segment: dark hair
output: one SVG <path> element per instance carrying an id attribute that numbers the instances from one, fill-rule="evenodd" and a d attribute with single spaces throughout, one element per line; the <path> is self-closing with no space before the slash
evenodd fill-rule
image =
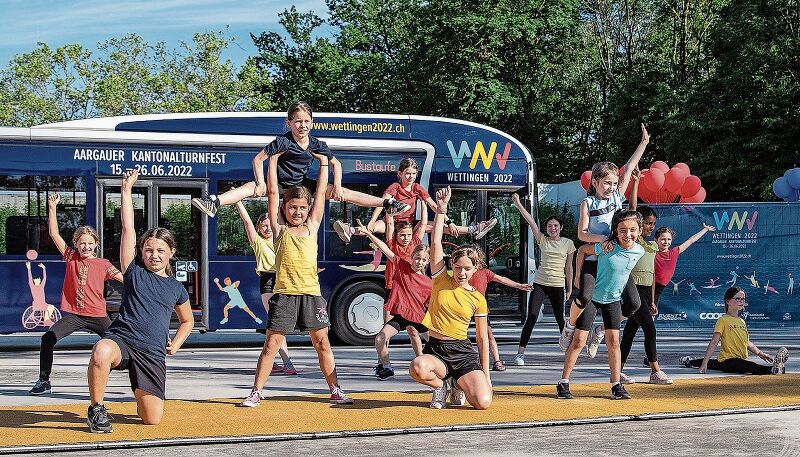
<path id="1" fill-rule="evenodd" d="M 400 162 L 399 164 L 398 171 L 402 172 L 404 170 L 408 168 L 415 168 L 413 169 L 419 170 L 419 168 L 417 163 L 415 159 L 411 158 L 403 158 Z"/>
<path id="2" fill-rule="evenodd" d="M 144 245 L 147 240 L 151 238 L 155 238 L 164 241 L 172 251 L 175 251 L 177 244 L 169 229 L 159 227 L 155 227 L 148 230 L 140 236 L 138 244 L 138 254 L 140 257 Z M 174 276 L 174 273 L 172 269 L 171 264 L 167 261 L 166 271 L 169 276 Z"/>
<path id="3" fill-rule="evenodd" d="M 596 179 L 601 179 L 611 174 L 619 175 L 619 168 L 614 164 L 610 162 L 598 162 L 593 165 L 591 172 L 591 177 L 589 185 L 587 189 L 587 196 L 592 196 L 596 195 L 596 190 L 591 182 Z"/>
<path id="4" fill-rule="evenodd" d="M 287 111 L 287 119 L 291 120 L 296 112 L 301 111 L 307 112 L 309 116 L 313 118 L 313 111 L 311 107 L 307 102 L 303 101 L 296 101 L 290 105 Z"/>
<path id="5" fill-rule="evenodd" d="M 258 229 L 258 228 L 262 223 L 263 221 L 268 219 L 270 213 L 266 212 L 259 216 L 256 223 L 256 230 L 259 235 L 263 238 L 265 238 Z M 267 224 L 268 230 L 266 231 L 271 231 L 271 227 L 270 227 L 269 223 Z"/>
<path id="6" fill-rule="evenodd" d="M 745 294 L 745 300 L 747 296 L 747 294 L 744 289 L 734 286 L 727 289 L 724 294 L 724 298 L 725 312 L 729 311 L 728 310 L 728 306 L 727 302 L 732 299 L 740 292 Z"/>
<path id="7" fill-rule="evenodd" d="M 563 229 L 564 225 L 564 224 L 562 220 L 558 217 L 554 215 L 551 215 L 551 216 L 547 218 L 544 224 L 545 227 L 551 220 L 554 220 L 559 223 L 559 224 Z"/>
<path id="8" fill-rule="evenodd" d="M 639 212 L 630 210 L 624 210 L 616 212 L 612 219 L 611 230 L 609 236 L 609 240 L 613 241 L 618 240 L 617 233 L 618 225 L 622 222 L 628 220 L 635 219 L 641 231 L 643 223 L 641 214 Z"/>
<path id="9" fill-rule="evenodd" d="M 643 219 L 643 220 L 648 218 L 652 216 L 653 217 L 657 217 L 657 216 L 655 212 L 651 207 L 645 205 L 642 205 L 638 206 L 636 211 L 640 213 Z"/>
<path id="10" fill-rule="evenodd" d="M 674 239 L 676 235 L 676 232 L 671 228 L 667 226 L 664 226 L 660 227 L 655 231 L 654 238 L 657 239 L 662 235 L 665 233 L 670 233 L 673 238 Z"/>
<path id="11" fill-rule="evenodd" d="M 413 234 L 413 224 L 409 221 L 402 221 L 396 223 L 394 231 L 394 238 L 396 239 L 400 231 L 407 229 L 411 229 Z"/>
<path id="12" fill-rule="evenodd" d="M 283 196 L 283 201 L 285 205 L 289 200 L 297 198 L 306 199 L 310 206 L 312 199 L 312 194 L 308 189 L 303 186 L 294 186 L 285 190 Z"/>

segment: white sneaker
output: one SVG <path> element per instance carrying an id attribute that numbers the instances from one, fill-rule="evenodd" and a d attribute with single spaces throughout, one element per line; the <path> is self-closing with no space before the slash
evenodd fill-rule
<path id="1" fill-rule="evenodd" d="M 435 409 L 441 409 L 445 408 L 447 399 L 448 389 L 447 382 L 443 382 L 442 386 L 438 388 L 434 388 L 433 391 L 432 399 L 430 404 L 430 408 Z"/>
<path id="2" fill-rule="evenodd" d="M 351 240 L 352 231 L 350 225 L 340 220 L 336 220 L 333 224 L 333 228 L 339 237 L 345 244 L 349 244 Z"/>
<path id="3" fill-rule="evenodd" d="M 560 336 L 559 341 L 559 346 L 562 351 L 566 352 L 569 348 L 572 342 L 574 335 L 575 331 L 575 327 L 570 328 L 566 325 Z"/>
<path id="4" fill-rule="evenodd" d="M 785 347 L 781 347 L 777 352 L 773 360 L 772 374 L 785 374 L 785 364 L 788 359 L 788 349 Z"/>
<path id="5" fill-rule="evenodd" d="M 476 227 L 474 236 L 476 241 L 484 237 L 491 229 L 495 227 L 499 220 L 493 217 L 487 221 L 477 224 Z"/>
<path id="6" fill-rule="evenodd" d="M 672 384 L 673 380 L 663 371 L 660 370 L 655 372 L 651 373 L 649 380 L 649 384 L 667 385 Z"/>
<path id="7" fill-rule="evenodd" d="M 588 344 L 586 348 L 587 354 L 590 358 L 595 358 L 600 344 L 604 338 L 604 332 L 605 330 L 603 324 L 599 324 L 594 327 L 591 339 Z"/>
<path id="8" fill-rule="evenodd" d="M 262 398 L 263 400 L 263 395 L 261 391 L 254 388 L 251 392 L 249 396 L 240 403 L 240 406 L 245 407 L 256 407 L 260 405 Z"/>
<path id="9" fill-rule="evenodd" d="M 620 382 L 623 384 L 633 384 L 637 381 L 633 378 L 624 373 L 620 373 Z"/>
<path id="10" fill-rule="evenodd" d="M 514 362 L 514 365 L 519 366 L 524 366 L 525 364 L 524 358 L 524 354 L 516 354 L 516 355 L 513 362 Z"/>
<path id="11" fill-rule="evenodd" d="M 464 392 L 458 387 L 456 382 L 451 378 L 450 383 L 451 383 L 450 388 L 450 402 L 451 406 L 463 406 L 466 404 L 466 400 Z"/>

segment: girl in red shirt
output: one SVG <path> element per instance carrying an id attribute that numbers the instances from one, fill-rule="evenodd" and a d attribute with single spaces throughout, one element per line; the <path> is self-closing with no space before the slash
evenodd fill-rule
<path id="1" fill-rule="evenodd" d="M 659 311 L 657 307 L 661 294 L 674 275 L 679 255 L 681 254 L 702 237 L 707 232 L 716 230 L 715 227 L 704 224 L 703 229 L 692 236 L 677 247 L 671 247 L 676 232 L 670 227 L 661 227 L 656 230 L 654 235 L 659 250 L 656 254 L 654 265 L 654 274 L 653 315 L 657 315 Z"/>
<path id="2" fill-rule="evenodd" d="M 358 221 L 359 233 L 368 237 L 386 256 L 389 262 L 394 263 L 396 270 L 392 277 L 392 288 L 384 309 L 391 317 L 375 337 L 375 345 L 378 356 L 378 364 L 375 369 L 376 377 L 380 380 L 385 380 L 394 376 L 394 371 L 389 360 L 388 344 L 391 338 L 403 330 L 407 331 L 416 357 L 422 354 L 421 334 L 427 334 L 427 328 L 421 324 L 425 314 L 432 287 L 432 281 L 426 273 L 426 269 L 430 259 L 429 249 L 427 245 L 417 244 L 413 249 L 410 262 L 404 258 L 397 255 L 382 241 Z"/>
<path id="3" fill-rule="evenodd" d="M 89 330 L 102 337 L 112 322 L 107 315 L 104 286 L 106 280 L 112 279 L 123 282 L 122 274 L 106 259 L 96 257 L 99 239 L 95 229 L 89 226 L 79 227 L 74 233 L 72 239 L 72 247 L 68 247 L 59 232 L 57 220 L 57 206 L 60 201 L 60 194 L 54 193 L 48 197 L 48 230 L 51 238 L 67 264 L 62 293 L 61 311 L 65 313 L 63 318 L 59 320 L 42 336 L 40 354 L 40 373 L 39 378 L 29 393 L 33 395 L 41 395 L 51 392 L 50 376 L 52 369 L 54 347 L 57 341 L 81 329 Z"/>
<path id="4" fill-rule="evenodd" d="M 405 222 L 413 223 L 417 209 L 417 200 L 423 201 L 432 211 L 445 214 L 434 201 L 424 187 L 416 182 L 419 172 L 419 168 L 414 158 L 405 158 L 400 161 L 398 169 L 398 182 L 392 184 L 384 191 L 383 198 L 387 199 L 392 198 L 399 202 L 409 206 L 407 210 L 393 213 L 394 223 Z M 474 236 L 476 240 L 486 235 L 497 223 L 496 218 L 466 226 L 458 226 L 449 220 L 444 221 L 451 236 L 457 236 L 469 234 Z M 356 232 L 348 223 L 341 221 L 335 221 L 333 227 L 343 242 L 348 243 Z M 384 222 L 378 219 L 382 208 L 376 208 L 367 226 L 372 233 L 385 233 L 387 229 Z M 431 233 L 432 224 L 424 223 L 426 233 Z"/>

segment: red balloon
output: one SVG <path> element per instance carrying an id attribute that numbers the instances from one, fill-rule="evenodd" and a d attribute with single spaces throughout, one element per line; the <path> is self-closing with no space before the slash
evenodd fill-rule
<path id="1" fill-rule="evenodd" d="M 696 194 L 689 197 L 681 197 L 681 203 L 702 203 L 706 197 L 706 193 L 705 189 L 701 187 Z"/>
<path id="2" fill-rule="evenodd" d="M 680 189 L 689 173 L 689 172 L 681 168 L 676 165 L 665 174 L 664 188 L 669 191 L 673 193 L 679 193 Z"/>
<path id="3" fill-rule="evenodd" d="M 648 203 L 652 203 L 653 194 L 647 187 L 642 185 L 640 179 L 640 183 L 638 187 L 637 194 L 638 199 Z"/>
<path id="4" fill-rule="evenodd" d="M 592 174 L 591 170 L 586 170 L 586 172 L 585 170 L 581 176 L 580 181 L 580 182 L 582 186 L 585 190 L 588 190 L 590 182 L 591 182 L 591 176 Z"/>
<path id="5" fill-rule="evenodd" d="M 656 168 L 651 168 L 647 170 L 646 179 L 644 176 L 642 179 L 644 186 L 648 188 L 649 191 L 655 192 L 659 191 L 663 187 L 665 180 L 665 175 L 660 169 Z"/>
<path id="6" fill-rule="evenodd" d="M 673 168 L 680 168 L 685 169 L 687 177 L 690 173 L 690 170 L 688 165 L 685 163 L 681 162 L 674 164 Z"/>
<path id="7" fill-rule="evenodd" d="M 694 175 L 689 175 L 685 180 L 680 190 L 679 194 L 683 196 L 693 196 L 698 193 L 699 189 L 702 187 L 700 178 Z"/>
<path id="8" fill-rule="evenodd" d="M 670 168 L 666 162 L 662 161 L 656 161 L 651 164 L 650 168 L 653 169 L 655 168 L 660 170 L 664 173 L 668 172 Z"/>

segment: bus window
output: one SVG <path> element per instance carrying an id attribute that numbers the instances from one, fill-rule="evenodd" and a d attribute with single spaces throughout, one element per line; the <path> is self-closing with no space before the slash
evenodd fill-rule
<path id="1" fill-rule="evenodd" d="M 240 217 L 235 205 L 226 205 L 220 207 L 216 215 L 217 225 L 217 255 L 226 256 L 230 255 L 241 256 L 253 255 Z M 247 198 L 242 201 L 254 225 L 255 225 L 259 217 L 267 211 L 267 200 L 263 198 Z M 217 185 L 220 193 L 245 184 L 245 181 L 230 181 L 220 180 Z"/>
<path id="2" fill-rule="evenodd" d="M 372 253 L 376 249 L 371 247 L 368 238 L 361 236 L 353 236 L 349 245 L 342 242 L 333 228 L 333 222 L 341 220 L 355 226 L 357 218 L 366 225 L 372 216 L 374 208 L 366 208 L 357 206 L 350 203 L 344 203 L 331 200 L 328 207 L 328 223 L 325 230 L 327 241 L 327 256 L 337 258 L 347 258 L 354 261 L 363 259 L 365 265 L 373 261 Z M 354 185 L 346 184 L 349 189 L 381 197 L 384 187 L 374 184 L 358 184 Z"/>
<path id="3" fill-rule="evenodd" d="M 451 199 L 448 208 L 448 216 L 454 225 L 461 227 L 468 227 L 476 222 L 476 216 L 478 191 L 470 190 L 472 191 L 453 189 Z M 461 245 L 475 243 L 472 235 L 466 234 L 455 237 L 448 234 L 447 228 L 445 228 L 443 239 L 444 252 L 448 255 L 456 248 Z M 435 201 L 435 191 L 430 194 Z M 433 214 L 431 213 L 431 223 Z"/>
<path id="4" fill-rule="evenodd" d="M 50 192 L 60 192 L 61 199 L 58 209 L 58 225 L 61 236 L 70 244 L 73 233 L 78 226 L 86 225 L 86 201 L 85 180 L 81 177 L 33 176 L 13 175 L 15 176 L 0 176 L 0 254 L 22 255 L 29 249 L 35 250 L 40 254 L 60 255 L 48 234 L 47 217 L 47 199 Z"/>
<path id="5" fill-rule="evenodd" d="M 496 218 L 498 222 L 494 229 L 482 240 L 485 244 L 488 264 L 490 269 L 495 273 L 515 281 L 525 283 L 526 279 L 521 277 L 522 272 L 520 255 L 521 237 L 520 222 L 522 218 L 512 203 L 509 193 L 488 192 L 488 218 Z M 524 303 L 518 290 L 493 282 L 487 290 L 487 296 L 491 297 L 490 301 L 495 311 L 514 313 L 518 310 L 520 305 Z"/>

